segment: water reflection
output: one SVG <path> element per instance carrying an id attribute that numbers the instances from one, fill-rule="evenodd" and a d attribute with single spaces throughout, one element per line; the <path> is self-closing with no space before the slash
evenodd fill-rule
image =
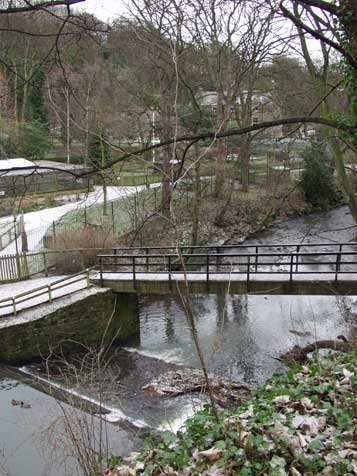
<path id="1" fill-rule="evenodd" d="M 89 444 L 93 447 L 95 460 L 102 451 L 104 457 L 108 450 L 113 453 L 125 455 L 130 451 L 140 446 L 140 440 L 133 433 L 107 423 L 93 415 L 46 394 L 45 390 L 49 391 L 48 387 L 41 391 L 23 382 L 21 376 L 16 377 L 12 371 L 0 368 L 0 476 L 80 476 L 85 474 L 78 463 L 78 450 L 82 449 L 87 454 L 88 458 L 93 457 Z M 71 430 L 76 436 L 77 448 L 70 436 L 68 422 L 71 426 Z M 29 408 L 22 407 L 14 402 L 24 401 Z M 79 447 L 81 438 L 85 441 L 85 446 Z"/>
<path id="2" fill-rule="evenodd" d="M 273 372 L 282 370 L 282 365 L 275 358 L 295 344 L 302 345 L 313 340 L 323 338 L 335 338 L 340 334 L 346 334 L 353 319 L 352 309 L 356 306 L 356 299 L 352 297 L 316 296 L 267 296 L 257 295 L 233 296 L 202 295 L 193 297 L 192 301 L 200 342 L 211 371 L 220 374 L 229 375 L 236 379 L 251 383 L 260 383 L 270 377 Z M 158 358 L 167 362 L 197 367 L 199 364 L 187 321 L 179 299 L 172 297 L 142 296 L 140 304 L 141 338 L 139 342 L 130 347 L 145 355 Z"/>

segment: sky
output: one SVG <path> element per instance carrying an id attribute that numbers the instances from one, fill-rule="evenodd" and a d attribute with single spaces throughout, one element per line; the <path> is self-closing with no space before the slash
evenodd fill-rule
<path id="1" fill-rule="evenodd" d="M 87 12 L 95 14 L 100 20 L 105 21 L 110 20 L 119 15 L 124 11 L 125 7 L 124 1 L 120 0 L 87 0 L 81 4 L 79 8 L 87 11 Z"/>
<path id="2" fill-rule="evenodd" d="M 124 13 L 128 11 L 126 5 L 130 5 L 130 0 L 86 0 L 82 3 L 78 4 L 78 9 L 87 11 L 89 13 L 95 14 L 99 19 L 105 22 L 110 21 Z M 312 56 L 316 58 L 320 58 L 321 54 L 319 42 L 311 38 L 308 41 L 309 46 Z M 290 21 L 286 23 L 290 26 Z"/>

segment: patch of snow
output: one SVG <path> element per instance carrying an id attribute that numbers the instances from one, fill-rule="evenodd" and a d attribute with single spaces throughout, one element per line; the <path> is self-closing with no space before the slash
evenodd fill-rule
<path id="1" fill-rule="evenodd" d="M 31 167 L 35 167 L 34 163 L 26 159 L 22 158 L 12 158 L 10 159 L 1 159 L 0 162 L 0 170 L 10 170 L 18 168 Z"/>

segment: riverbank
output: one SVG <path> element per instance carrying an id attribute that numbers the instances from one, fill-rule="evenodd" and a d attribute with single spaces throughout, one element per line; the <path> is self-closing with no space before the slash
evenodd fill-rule
<path id="1" fill-rule="evenodd" d="M 217 419 L 209 406 L 186 422 L 184 430 L 176 435 L 167 432 L 158 440 L 153 440 L 142 453 L 132 453 L 130 457 L 120 461 L 119 465 L 108 469 L 105 474 L 134 476 L 142 474 L 156 476 L 167 474 L 174 476 L 186 475 L 225 476 L 236 474 L 247 476 L 269 475 L 273 476 L 290 476 L 330 474 L 344 476 L 357 474 L 356 416 L 357 378 L 357 351 L 343 354 L 329 354 L 324 357 L 316 355 L 308 364 L 295 367 L 284 374 L 274 375 L 267 383 L 256 390 L 252 398 L 238 408 L 219 412 Z"/>
<path id="2" fill-rule="evenodd" d="M 272 226 L 286 221 L 291 218 L 302 217 L 321 210 L 315 209 L 304 198 L 298 186 L 293 189 L 281 187 L 278 191 L 273 192 L 265 187 L 252 186 L 248 193 L 243 193 L 240 188 L 230 190 L 224 199 L 217 199 L 212 192 L 205 191 L 199 196 L 192 191 L 182 191 L 180 196 L 178 191 L 175 195 L 172 210 L 172 218 L 168 219 L 158 214 L 154 214 L 145 220 L 143 225 L 120 239 L 120 244 L 124 246 L 138 245 L 155 246 L 171 245 L 178 242 L 185 245 L 235 243 L 241 243 L 249 236 L 268 229 Z"/>

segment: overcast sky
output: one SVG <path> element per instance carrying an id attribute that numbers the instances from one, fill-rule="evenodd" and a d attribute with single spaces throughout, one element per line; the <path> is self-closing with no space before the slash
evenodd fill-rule
<path id="1" fill-rule="evenodd" d="M 85 2 L 79 4 L 79 9 L 95 14 L 100 20 L 105 21 L 109 21 L 118 16 L 128 11 L 126 5 L 130 5 L 130 0 L 85 0 Z M 317 41 L 312 39 L 308 39 L 308 43 L 312 54 L 315 58 L 319 58 L 321 55 L 320 46 Z M 290 26 L 290 22 L 287 21 L 287 25 Z M 290 53 L 294 54 L 293 52 Z"/>
<path id="2" fill-rule="evenodd" d="M 119 15 L 124 11 L 125 7 L 124 1 L 120 0 L 86 0 L 84 3 L 80 4 L 80 9 L 83 9 L 89 12 L 95 14 L 99 18 L 104 21 L 109 20 Z"/>

